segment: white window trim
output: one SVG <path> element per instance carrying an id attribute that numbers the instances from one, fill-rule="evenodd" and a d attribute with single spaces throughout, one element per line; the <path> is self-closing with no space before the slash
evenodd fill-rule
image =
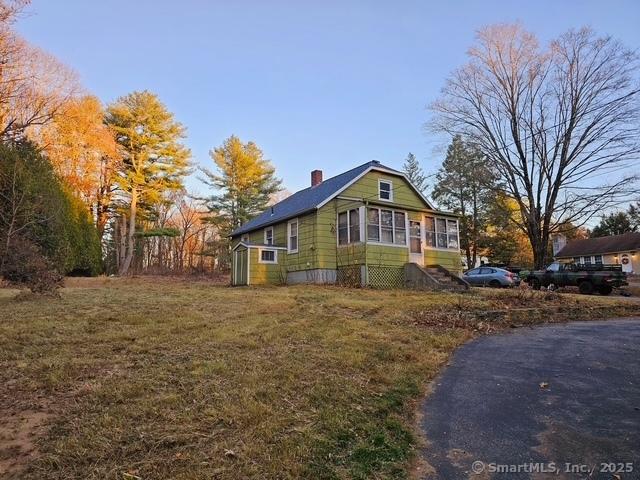
<path id="1" fill-rule="evenodd" d="M 424 214 L 424 248 L 435 251 L 441 251 L 445 252 L 460 251 L 460 224 L 459 219 L 455 218 L 439 216 L 428 214 Z M 458 248 L 448 248 L 437 247 L 437 236 L 438 232 L 437 227 L 437 219 L 443 219 L 446 221 L 451 220 L 456 221 L 457 227 L 457 240 Z M 426 224 L 427 224 L 426 219 L 428 217 L 434 219 L 434 231 L 436 246 L 430 246 L 426 241 L 426 233 L 427 235 Z M 450 233 L 446 233 L 447 237 Z M 448 243 L 448 236 L 447 238 L 447 245 Z"/>
<path id="2" fill-rule="evenodd" d="M 274 236 L 275 232 L 273 226 L 269 226 L 264 229 L 264 244 L 266 245 L 273 245 L 274 243 Z M 268 231 L 271 230 L 271 235 L 272 243 L 270 244 L 267 241 L 267 231 Z"/>
<path id="3" fill-rule="evenodd" d="M 258 248 L 258 263 L 265 264 L 277 264 L 278 262 L 278 251 L 277 249 L 267 248 Z M 270 251 L 274 252 L 274 261 L 266 261 L 262 259 L 262 252 L 265 251 Z"/>
<path id="4" fill-rule="evenodd" d="M 287 224 L 287 252 L 291 254 L 298 253 L 300 241 L 300 230 L 299 225 L 298 218 L 290 220 Z M 297 236 L 296 234 L 297 242 L 297 247 L 295 250 L 291 249 L 291 225 L 295 223 L 297 227 Z"/>
<path id="5" fill-rule="evenodd" d="M 352 208 L 336 213 L 336 245 L 339 247 L 346 247 L 350 245 L 358 245 L 364 243 L 363 238 L 363 233 L 365 226 L 364 220 L 365 210 L 365 206 L 359 206 L 361 207 Z M 352 210 L 358 210 L 359 220 L 359 224 L 360 240 L 356 242 L 351 242 L 350 233 L 351 233 L 350 224 L 350 217 L 349 212 Z M 347 244 L 339 244 L 339 215 L 343 213 L 347 213 Z"/>
<path id="6" fill-rule="evenodd" d="M 367 223 L 366 243 L 375 245 L 392 246 L 403 248 L 409 248 L 408 235 L 408 214 L 406 211 L 389 208 L 374 206 L 369 206 L 368 209 L 378 209 L 378 236 L 380 240 L 382 237 L 382 230 L 381 210 L 387 210 L 392 212 L 392 236 L 395 241 L 395 232 L 396 228 L 395 221 L 395 213 L 403 213 L 405 217 L 405 243 L 403 244 L 392 242 L 390 243 L 379 240 L 377 241 L 368 239 L 368 225 Z M 368 211 L 364 213 L 368 216 Z"/>
<path id="7" fill-rule="evenodd" d="M 389 202 L 393 202 L 394 200 L 394 194 L 393 181 L 387 179 L 379 178 L 378 181 L 378 198 L 380 201 Z M 390 188 L 389 193 L 389 199 L 382 198 L 381 195 L 380 183 L 385 183 L 389 184 Z"/>

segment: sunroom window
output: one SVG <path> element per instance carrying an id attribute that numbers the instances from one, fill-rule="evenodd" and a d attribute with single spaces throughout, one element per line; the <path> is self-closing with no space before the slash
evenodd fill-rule
<path id="1" fill-rule="evenodd" d="M 367 213 L 368 219 L 367 237 L 369 241 L 390 244 L 406 245 L 407 241 L 407 229 L 405 212 L 385 209 L 369 208 Z"/>
<path id="2" fill-rule="evenodd" d="M 427 247 L 447 249 L 459 249 L 458 236 L 458 224 L 457 220 L 441 218 L 425 217 L 425 243 Z"/>
<path id="3" fill-rule="evenodd" d="M 355 243 L 360 242 L 360 217 L 358 209 L 352 209 L 338 214 L 338 245 L 344 245 L 350 243 Z"/>

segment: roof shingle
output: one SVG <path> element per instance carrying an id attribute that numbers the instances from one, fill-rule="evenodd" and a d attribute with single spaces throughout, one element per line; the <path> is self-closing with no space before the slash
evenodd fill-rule
<path id="1" fill-rule="evenodd" d="M 401 172 L 385 166 L 376 161 L 370 161 L 341 174 L 330 178 L 315 186 L 303 189 L 272 206 L 231 233 L 231 236 L 235 236 L 306 213 L 316 208 L 319 204 L 355 179 L 371 167 L 377 167 L 403 175 Z"/>
<path id="2" fill-rule="evenodd" d="M 620 252 L 637 250 L 640 251 L 640 232 L 638 233 L 627 233 L 619 235 L 578 240 L 571 241 L 554 256 L 558 258 L 579 256 L 594 254 L 599 254 Z"/>

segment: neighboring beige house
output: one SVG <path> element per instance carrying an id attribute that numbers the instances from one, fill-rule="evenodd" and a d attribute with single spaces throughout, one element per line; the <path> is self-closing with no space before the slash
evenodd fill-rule
<path id="1" fill-rule="evenodd" d="M 637 233 L 627 233 L 620 235 L 593 238 L 581 240 L 566 241 L 565 235 L 555 235 L 553 239 L 553 250 L 555 259 L 564 262 L 569 262 L 589 264 L 621 264 L 623 272 L 640 274 L 640 232 Z"/>

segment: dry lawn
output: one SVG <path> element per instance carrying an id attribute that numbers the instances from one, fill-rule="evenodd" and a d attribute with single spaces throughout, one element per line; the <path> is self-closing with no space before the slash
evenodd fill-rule
<path id="1" fill-rule="evenodd" d="M 198 281 L 104 278 L 69 282 L 60 299 L 37 298 L 0 288 L 0 477 L 36 479 L 279 479 L 406 478 L 420 442 L 413 429 L 415 408 L 427 385 L 457 346 L 480 332 L 545 321 L 638 313 L 639 305 L 621 304 L 610 298 L 482 290 L 466 294 L 379 291 L 322 287 L 230 288 Z"/>

